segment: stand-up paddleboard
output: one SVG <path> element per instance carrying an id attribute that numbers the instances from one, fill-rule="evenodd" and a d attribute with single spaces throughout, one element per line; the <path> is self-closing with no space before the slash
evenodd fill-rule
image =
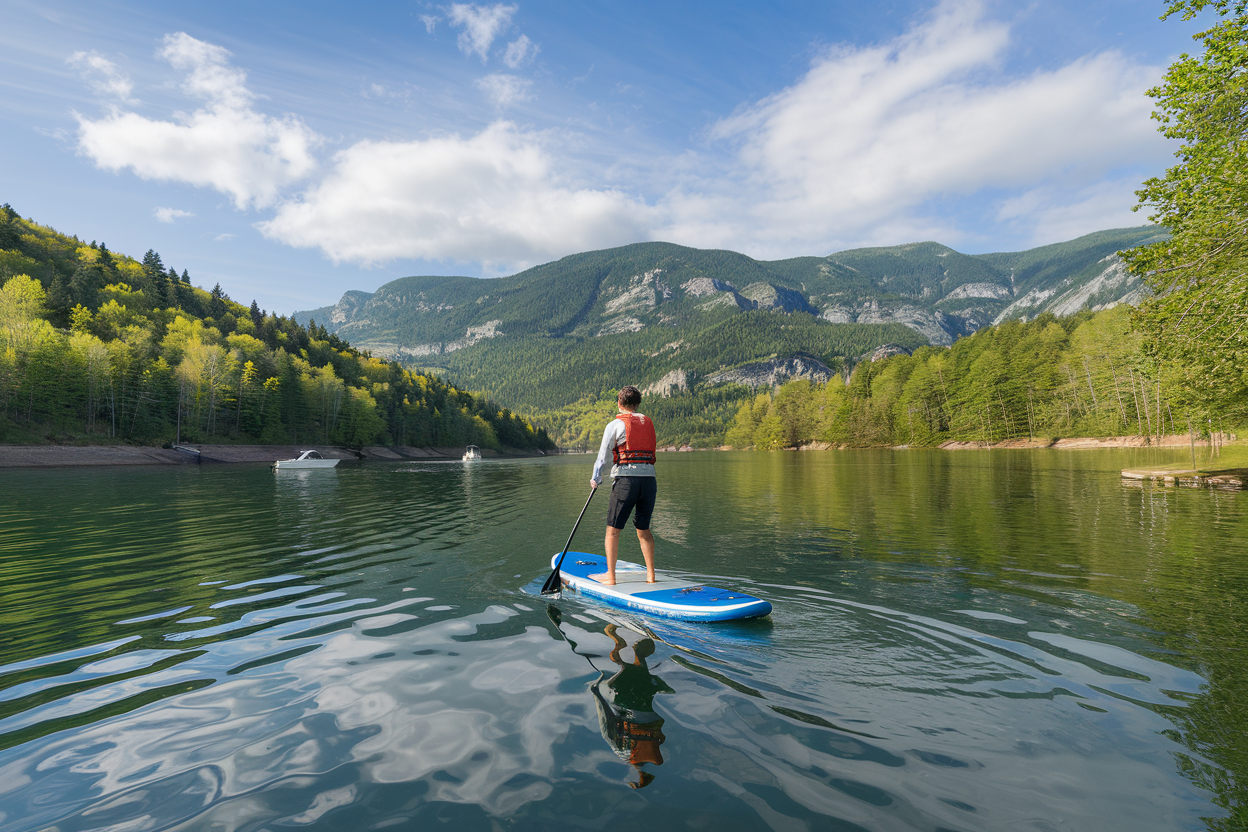
<path id="1" fill-rule="evenodd" d="M 666 576 L 656 571 L 656 583 L 647 583 L 645 567 L 625 561 L 616 561 L 616 585 L 603 585 L 595 579 L 606 576 L 606 556 L 569 551 L 560 567 L 560 578 L 564 587 L 621 608 L 677 619 L 696 621 L 723 621 L 767 616 L 773 608 L 769 602 L 739 591 L 723 589 Z M 561 555 L 556 554 L 550 562 L 553 569 Z"/>

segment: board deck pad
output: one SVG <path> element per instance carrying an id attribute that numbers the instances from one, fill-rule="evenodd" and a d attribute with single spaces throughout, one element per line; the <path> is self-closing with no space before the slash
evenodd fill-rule
<path id="1" fill-rule="evenodd" d="M 620 571 L 618 561 L 617 564 L 616 585 L 627 583 L 646 583 L 646 574 L 644 569 L 636 570 Z M 601 583 L 607 575 L 606 571 L 601 573 L 588 575 L 588 579 Z M 656 584 L 648 584 L 652 588 L 658 583 L 658 577 L 656 573 Z"/>
<path id="2" fill-rule="evenodd" d="M 668 576 L 656 570 L 656 582 L 648 583 L 644 566 L 624 561 L 616 561 L 616 585 L 605 585 L 598 581 L 606 575 L 606 556 L 568 551 L 560 568 L 561 581 L 564 587 L 618 607 L 684 620 L 720 621 L 765 616 L 771 612 L 771 604 L 747 593 L 710 586 Z M 560 558 L 556 554 L 550 562 L 553 568 Z"/>

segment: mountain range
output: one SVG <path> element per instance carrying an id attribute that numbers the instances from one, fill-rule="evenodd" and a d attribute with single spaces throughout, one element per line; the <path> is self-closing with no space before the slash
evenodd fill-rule
<path id="1" fill-rule="evenodd" d="M 1139 301 L 1145 291 L 1138 279 L 1126 272 L 1117 251 L 1165 239 L 1165 229 L 1147 226 L 1103 231 L 1026 251 L 968 255 L 933 241 L 763 262 L 732 251 L 695 249 L 658 241 L 572 255 L 507 277 L 413 276 L 390 281 L 373 293 L 348 290 L 336 305 L 294 313 L 302 324 L 314 320 L 358 348 L 444 373 L 453 383 L 484 391 L 513 406 L 540 410 L 560 406 L 631 381 L 665 394 L 725 383 L 772 384 L 794 375 L 818 378 L 887 343 L 910 349 L 924 344 L 945 345 L 984 326 L 1013 318 L 1030 319 L 1047 310 L 1059 315 Z"/>

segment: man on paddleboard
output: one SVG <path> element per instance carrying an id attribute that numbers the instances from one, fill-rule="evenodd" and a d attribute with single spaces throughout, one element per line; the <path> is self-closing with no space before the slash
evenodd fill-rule
<path id="1" fill-rule="evenodd" d="M 636 411 L 642 397 L 638 388 L 630 385 L 621 389 L 617 397 L 618 415 L 606 427 L 591 477 L 591 487 L 597 489 L 602 481 L 601 473 L 610 453 L 612 460 L 612 483 L 605 540 L 607 572 L 598 582 L 606 585 L 614 585 L 620 534 L 631 514 L 645 562 L 648 582 L 655 583 L 654 540 L 649 528 L 657 491 L 655 468 L 657 442 L 652 420 Z"/>

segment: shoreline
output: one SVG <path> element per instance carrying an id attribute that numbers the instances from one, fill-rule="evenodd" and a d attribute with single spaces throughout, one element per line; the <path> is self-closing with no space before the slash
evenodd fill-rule
<path id="1" fill-rule="evenodd" d="M 272 463 L 277 460 L 296 458 L 303 450 L 314 448 L 327 458 L 354 461 L 388 461 L 455 460 L 461 457 L 463 449 L 447 447 L 371 446 L 356 449 L 339 446 L 301 445 L 223 445 L 198 443 L 169 448 L 122 445 L 0 445 L 0 468 L 72 467 L 252 463 Z M 1188 448 L 1192 441 L 1186 433 L 1161 437 L 1081 437 L 1005 440 L 993 443 L 978 441 L 948 441 L 930 449 L 939 450 L 1061 450 L 1139 448 Z M 574 449 L 558 449 L 547 454 L 513 449 L 498 450 L 482 449 L 485 458 L 517 458 L 579 453 Z M 816 442 L 785 450 L 812 451 L 857 449 L 850 446 Z M 687 445 L 658 448 L 659 452 L 676 453 L 703 450 L 732 450 L 727 445 L 714 448 L 694 448 Z M 1234 435 L 1222 435 L 1220 445 L 1235 440 Z M 1209 439 L 1195 440 L 1196 447 L 1208 447 Z M 910 450 L 913 446 L 888 446 L 894 450 Z"/>
<path id="2" fill-rule="evenodd" d="M 925 449 L 954 451 L 969 450 L 1077 450 L 1139 448 L 1164 448 L 1168 449 L 1187 448 L 1193 444 L 1192 438 L 1187 433 L 1160 436 L 1078 437 L 1013 439 L 994 442 L 950 440 L 935 446 L 913 446 L 909 445 L 877 446 L 895 450 Z M 785 450 L 811 451 L 868 449 L 869 445 L 861 447 L 815 442 Z M 1220 446 L 1236 441 L 1236 434 L 1214 434 Z M 1211 440 L 1198 438 L 1193 441 L 1196 448 L 1208 448 Z"/>
<path id="3" fill-rule="evenodd" d="M 355 461 L 368 460 L 391 461 L 456 460 L 461 458 L 463 449 L 449 447 L 369 446 L 359 449 L 313 444 L 297 445 L 221 445 L 197 443 L 170 448 L 121 445 L 0 445 L 0 468 L 76 467 L 253 463 L 272 463 L 278 460 L 296 458 L 304 450 L 314 448 L 326 458 Z M 543 455 L 539 453 L 508 449 L 501 452 L 483 448 L 482 453 L 486 458 L 516 458 Z"/>

